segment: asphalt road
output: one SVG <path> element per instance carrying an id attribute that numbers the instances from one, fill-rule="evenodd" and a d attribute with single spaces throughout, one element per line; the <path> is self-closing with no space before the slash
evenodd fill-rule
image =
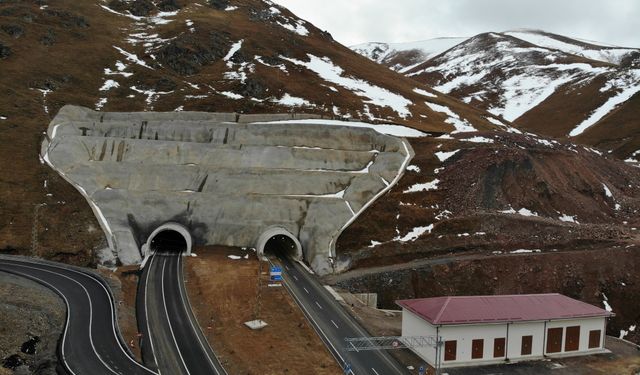
<path id="1" fill-rule="evenodd" d="M 136 374 L 155 374 L 155 372 L 141 365 L 131 356 L 119 334 L 113 298 L 106 285 L 96 276 L 73 268 L 48 262 L 30 261 L 25 259 L 2 256 L 0 260 L 0 271 L 10 273 L 28 278 L 40 283 L 51 289 L 63 298 L 67 307 L 67 318 L 60 346 L 60 358 L 67 373 L 74 374 L 110 374 Z"/>
<path id="2" fill-rule="evenodd" d="M 351 368 L 350 374 L 359 375 L 363 374 L 378 375 L 408 374 L 407 370 L 399 364 L 386 352 L 381 350 L 353 352 L 346 350 L 345 337 L 364 337 L 369 335 L 342 307 L 328 291 L 306 270 L 300 264 L 285 257 L 279 257 L 272 262 L 279 263 L 283 268 L 284 284 L 313 326 L 316 331 L 344 370 L 347 365 Z"/>
<path id="3" fill-rule="evenodd" d="M 141 282 L 141 291 L 144 295 L 137 301 L 142 301 L 143 322 L 139 321 L 143 331 L 143 338 L 142 347 L 147 349 L 151 348 L 152 356 L 144 356 L 145 364 L 158 370 L 160 374 L 174 375 L 185 374 L 191 375 L 204 374 L 211 374 L 220 375 L 227 374 L 215 355 L 200 328 L 193 314 L 184 285 L 183 268 L 183 256 L 179 253 L 155 253 L 145 267 Z"/>

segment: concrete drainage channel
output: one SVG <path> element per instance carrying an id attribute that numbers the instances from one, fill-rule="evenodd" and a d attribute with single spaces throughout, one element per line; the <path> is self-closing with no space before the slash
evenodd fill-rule
<path id="1" fill-rule="evenodd" d="M 306 260 L 319 275 L 334 272 L 335 239 L 365 208 L 397 182 L 414 153 L 406 140 L 379 133 L 371 129 L 308 123 L 250 123 L 255 121 L 298 120 L 292 115 L 239 115 L 232 113 L 177 112 L 169 113 L 102 113 L 75 106 L 64 106 L 50 124 L 41 151 L 41 158 L 78 189 L 89 202 L 107 237 L 110 248 L 99 255 L 103 264 L 139 264 L 157 241 L 166 241 L 172 232 L 185 240 L 188 253 L 192 246 L 212 244 L 256 248 L 261 252 L 269 241 L 289 241 L 293 257 Z"/>

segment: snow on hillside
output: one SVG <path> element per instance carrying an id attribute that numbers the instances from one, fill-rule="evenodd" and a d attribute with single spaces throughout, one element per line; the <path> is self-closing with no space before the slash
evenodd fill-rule
<path id="1" fill-rule="evenodd" d="M 587 42 L 579 40 L 572 40 L 556 35 L 533 30 L 518 30 L 516 31 L 508 31 L 503 33 L 542 47 L 559 50 L 563 52 L 580 56 L 590 59 L 615 64 L 619 64 L 622 59 L 629 54 L 639 50 L 635 49 L 591 44 L 595 42 Z"/>
<path id="2" fill-rule="evenodd" d="M 415 66 L 440 54 L 465 41 L 468 38 L 447 37 L 449 38 L 437 38 L 420 41 L 401 43 L 380 43 L 376 42 L 359 44 L 349 47 L 354 51 L 379 63 L 385 64 L 386 61 L 391 61 L 396 57 L 401 57 L 400 54 L 408 54 L 413 52 L 414 56 L 406 57 L 411 62 L 408 64 L 404 64 L 397 62 L 390 67 L 398 72 L 403 73 Z"/>

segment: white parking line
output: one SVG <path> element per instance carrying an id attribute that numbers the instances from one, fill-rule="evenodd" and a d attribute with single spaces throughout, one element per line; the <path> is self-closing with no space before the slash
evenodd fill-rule
<path id="1" fill-rule="evenodd" d="M 339 328 L 339 327 L 332 319 L 331 322 L 338 330 Z"/>

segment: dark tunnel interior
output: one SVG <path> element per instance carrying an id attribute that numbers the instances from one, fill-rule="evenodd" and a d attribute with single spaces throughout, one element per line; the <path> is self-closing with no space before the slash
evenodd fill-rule
<path id="1" fill-rule="evenodd" d="M 297 248 L 296 244 L 293 239 L 288 236 L 284 235 L 275 235 L 269 239 L 266 243 L 264 247 L 264 252 L 266 256 L 272 255 L 281 258 L 290 258 L 295 259 L 297 256 Z"/>
<path id="2" fill-rule="evenodd" d="M 179 253 L 183 252 L 187 250 L 187 242 L 183 235 L 176 231 L 172 230 L 164 230 L 156 234 L 156 235 L 151 241 L 150 245 L 150 249 L 152 252 L 165 253 Z"/>

